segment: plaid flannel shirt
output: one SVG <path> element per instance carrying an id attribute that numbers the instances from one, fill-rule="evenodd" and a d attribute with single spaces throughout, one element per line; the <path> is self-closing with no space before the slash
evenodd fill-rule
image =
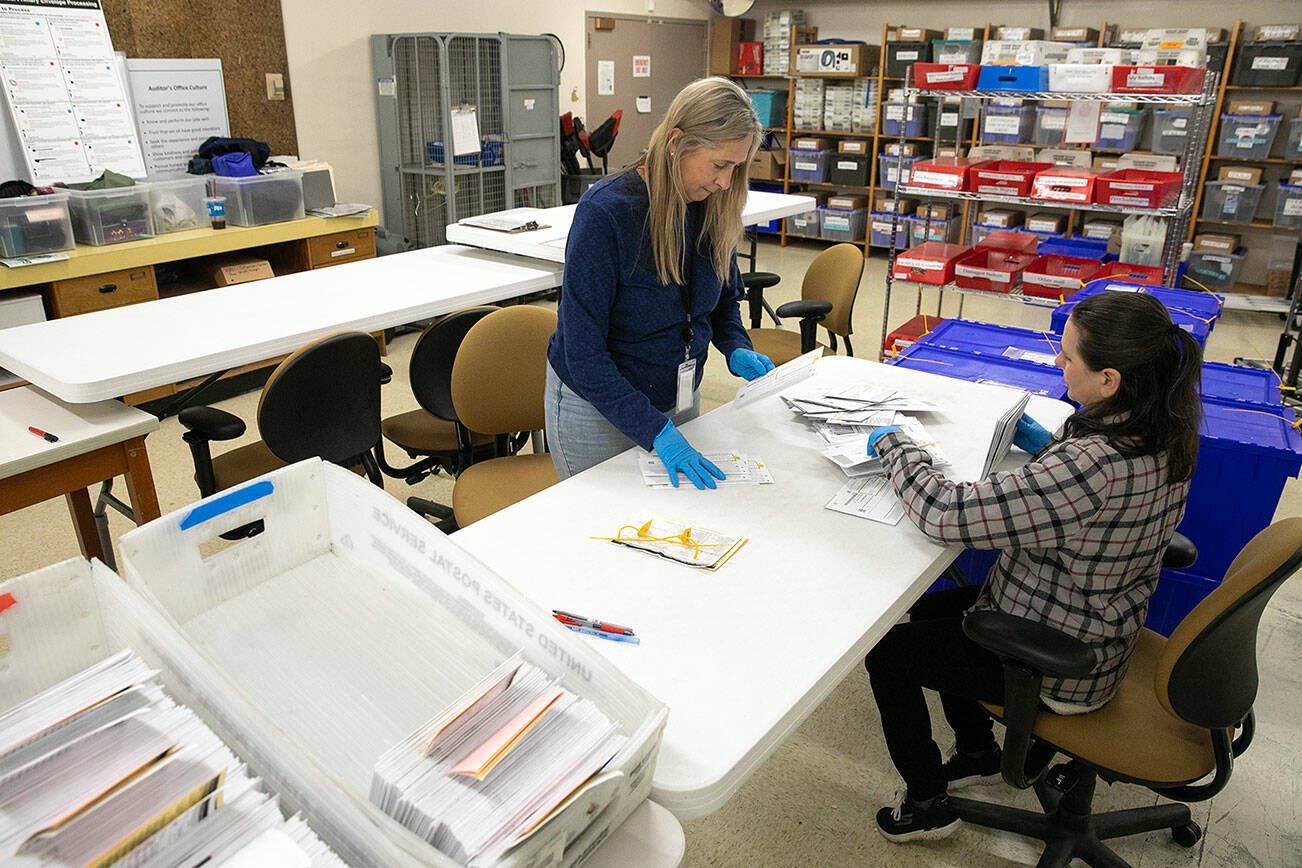
<path id="1" fill-rule="evenodd" d="M 995 609 L 1050 625 L 1087 643 L 1097 656 L 1096 671 L 1083 679 L 1045 679 L 1043 695 L 1062 702 L 1091 706 L 1109 700 L 1121 681 L 1159 575 L 1162 556 L 1182 516 L 1189 483 L 1167 483 L 1164 456 L 1125 457 L 1099 435 L 1056 441 L 1017 471 L 997 472 L 978 482 L 953 483 L 935 470 L 927 452 L 900 433 L 883 436 L 876 447 L 888 465 L 891 481 L 909 516 L 927 536 L 941 543 L 1003 549 L 974 608 Z"/>

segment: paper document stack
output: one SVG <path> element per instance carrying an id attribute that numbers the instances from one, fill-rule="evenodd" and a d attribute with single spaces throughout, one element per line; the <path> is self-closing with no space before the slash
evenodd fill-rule
<path id="1" fill-rule="evenodd" d="M 849 477 L 859 477 L 886 473 L 887 467 L 877 458 L 867 456 L 868 436 L 843 439 L 825 448 L 823 454 L 839 466 Z M 949 467 L 951 462 L 934 439 L 916 419 L 905 417 L 894 423 L 919 446 L 927 450 L 932 458 L 933 467 Z"/>
<path id="2" fill-rule="evenodd" d="M 375 767 L 370 796 L 372 802 L 404 826 L 463 865 L 490 864 L 540 826 L 549 815 L 587 785 L 624 746 L 626 739 L 596 706 L 559 686 L 558 680 L 516 655 L 500 666 L 452 706 L 381 756 Z"/>
<path id="3" fill-rule="evenodd" d="M 761 458 L 734 450 L 726 452 L 702 453 L 704 457 L 725 473 L 725 480 L 715 480 L 717 486 L 770 484 L 774 482 L 773 476 Z M 657 455 L 650 453 L 639 454 L 639 468 L 645 483 L 652 488 L 674 488 L 663 462 Z M 693 488 L 691 484 L 679 478 L 679 487 Z"/>
<path id="4" fill-rule="evenodd" d="M 219 864 L 233 860 L 251 865 L 342 866 L 342 862 L 299 820 L 284 821 L 273 797 L 259 791 L 239 760 L 191 711 L 167 697 L 153 672 L 134 652 L 121 651 L 0 714 L 0 862 L 5 864 L 116 865 L 145 866 Z"/>

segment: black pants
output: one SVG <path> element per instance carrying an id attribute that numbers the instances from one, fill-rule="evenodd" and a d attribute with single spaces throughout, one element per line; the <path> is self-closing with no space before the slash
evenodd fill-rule
<path id="1" fill-rule="evenodd" d="M 1004 699 L 1004 677 L 999 659 L 967 638 L 962 631 L 962 614 L 974 602 L 979 589 L 966 587 L 929 594 L 914 604 L 909 622 L 897 625 L 868 653 L 866 664 L 890 756 L 913 799 L 927 799 L 946 791 L 940 751 L 932 737 L 931 723 L 922 688 L 939 691 L 945 718 L 955 733 L 958 749 L 975 753 L 993 745 L 992 721 L 977 700 L 1002 703 Z"/>

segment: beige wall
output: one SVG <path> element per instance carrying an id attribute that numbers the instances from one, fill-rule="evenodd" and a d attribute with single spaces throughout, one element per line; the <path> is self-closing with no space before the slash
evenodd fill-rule
<path id="1" fill-rule="evenodd" d="M 409 32 L 471 32 L 554 33 L 563 41 L 567 57 L 561 76 L 560 110 L 584 115 L 585 67 L 584 45 L 585 6 L 577 3 L 517 2 L 510 0 L 465 0 L 455 3 L 444 0 L 281 0 L 300 156 L 327 160 L 333 167 L 339 200 L 379 204 L 381 195 L 375 108 L 369 41 L 370 34 Z M 657 0 L 655 14 L 666 17 L 706 18 L 706 5 L 691 0 Z M 598 0 L 592 11 L 634 14 L 646 12 L 647 0 Z"/>

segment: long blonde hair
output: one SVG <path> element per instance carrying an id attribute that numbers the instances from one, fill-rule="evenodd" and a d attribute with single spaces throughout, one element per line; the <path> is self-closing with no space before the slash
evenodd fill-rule
<path id="1" fill-rule="evenodd" d="M 702 236 L 709 239 L 713 267 L 722 282 L 728 278 L 732 256 L 743 235 L 742 212 L 747 197 L 749 160 L 758 149 L 764 129 L 744 89 L 722 77 L 711 77 L 694 81 L 677 94 L 650 139 L 646 154 L 638 163 L 645 167 L 649 199 L 648 221 L 652 259 L 662 283 L 683 283 L 682 266 L 687 202 L 678 165 L 679 158 L 688 153 L 751 137 L 748 159 L 734 168 L 730 189 L 714 192 L 706 199 Z M 669 139 L 675 129 L 682 130 L 673 154 L 669 150 Z"/>

